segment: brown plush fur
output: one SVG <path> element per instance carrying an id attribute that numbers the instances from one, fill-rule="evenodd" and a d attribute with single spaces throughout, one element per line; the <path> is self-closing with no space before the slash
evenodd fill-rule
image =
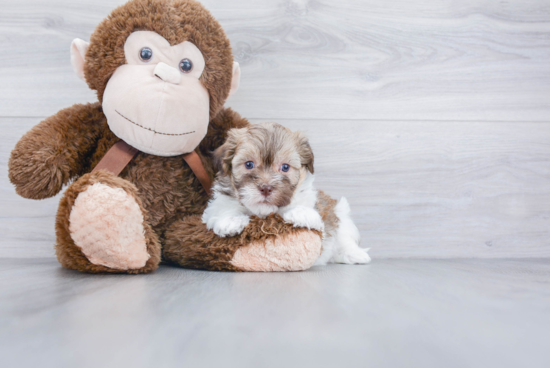
<path id="1" fill-rule="evenodd" d="M 42 199 L 56 195 L 68 181 L 89 171 L 92 152 L 96 149 L 97 142 L 104 128 L 105 119 L 99 103 L 81 105 L 75 105 L 60 111 L 55 115 L 48 118 L 34 127 L 22 137 L 13 150 L 9 162 L 9 179 L 15 185 L 17 193 L 25 198 Z"/>
<path id="2" fill-rule="evenodd" d="M 53 177 L 60 177 L 64 180 L 52 188 L 41 183 L 33 188 L 33 180 L 23 181 L 26 191 L 17 190 L 22 195 L 31 198 L 44 198 L 57 194 L 64 183 L 79 176 L 80 172 L 89 172 L 119 139 L 108 129 L 105 117 L 101 114 L 100 124 L 96 121 L 69 121 L 67 117 L 81 117 L 84 112 L 95 106 L 87 116 L 95 119 L 101 108 L 96 105 L 75 105 L 47 119 L 25 135 L 13 151 L 10 163 L 10 177 L 20 178 L 26 176 L 31 179 L 34 168 L 34 178 Z M 208 197 L 200 183 L 181 156 L 171 157 L 163 157 L 150 155 L 140 152 L 128 165 L 118 177 L 112 177 L 108 182 L 100 181 L 110 186 L 119 186 L 138 199 L 147 222 L 144 227 L 155 231 L 151 234 L 145 234 L 148 242 L 165 242 L 165 230 L 176 220 L 190 214 L 201 214 L 206 206 Z M 65 267 L 87 272 L 127 272 L 91 264 L 73 242 L 68 231 L 70 210 L 78 194 L 97 181 L 88 174 L 81 177 L 69 187 L 60 203 L 56 224 L 56 252 L 59 260 Z M 81 135 L 96 143 L 96 151 L 90 154 L 84 145 L 74 145 L 74 156 L 57 155 L 45 160 L 59 165 L 41 165 L 29 166 L 20 164 L 26 162 L 38 163 L 44 150 L 40 148 L 46 143 L 42 136 L 37 136 L 36 132 L 45 130 L 55 123 L 67 126 L 79 126 L 76 130 L 69 129 L 63 130 L 64 136 L 55 138 L 65 141 L 70 147 L 70 142 L 79 142 Z M 199 146 L 198 152 L 210 176 L 214 178 L 214 170 L 209 153 L 223 143 L 229 128 L 246 126 L 248 122 L 230 109 L 224 109 L 209 124 L 208 133 Z M 160 258 L 151 253 L 151 257 L 145 268 L 127 273 L 150 272 L 157 268 Z M 30 147 L 35 150 L 18 151 L 18 147 Z M 84 127 L 94 129 L 85 132 Z"/>
<path id="3" fill-rule="evenodd" d="M 215 240 L 198 221 L 196 217 L 186 218 L 190 215 L 202 214 L 208 199 L 200 183 L 181 156 L 169 157 L 155 156 L 140 152 L 117 177 L 104 172 L 88 174 L 118 139 L 109 129 L 101 104 L 106 83 L 117 68 L 125 62 L 123 46 L 128 34 L 137 30 L 149 30 L 159 33 L 173 45 L 189 40 L 200 49 L 206 59 L 206 67 L 200 79 L 210 94 L 210 121 L 207 134 L 197 149 L 206 170 L 213 179 L 216 172 L 209 154 L 225 141 L 229 129 L 246 127 L 249 123 L 238 114 L 222 107 L 230 88 L 233 61 L 229 42 L 219 24 L 198 2 L 190 0 L 133 0 L 115 10 L 94 32 L 86 55 L 85 76 L 89 86 L 97 91 L 99 103 L 76 105 L 63 110 L 43 121 L 22 137 L 12 152 L 9 162 L 9 177 L 22 197 L 37 199 L 51 197 L 58 193 L 64 185 L 73 180 L 60 203 L 56 221 L 56 253 L 63 266 L 87 272 L 119 272 L 140 273 L 155 270 L 160 262 L 160 250 L 162 243 L 170 249 L 165 251 L 165 259 L 190 267 L 236 271 L 227 265 L 229 255 L 235 252 L 235 239 Z M 90 185 L 99 181 L 109 186 L 122 188 L 136 199 L 143 213 L 147 248 L 151 257 L 143 269 L 129 271 L 116 270 L 90 263 L 69 235 L 69 216 L 76 197 Z M 192 255 L 190 260 L 181 259 L 188 254 Z M 216 245 L 211 249 L 207 246 L 211 243 Z"/>
<path id="4" fill-rule="evenodd" d="M 224 238 L 216 236 L 213 232 L 206 229 L 206 225 L 202 223 L 200 216 L 190 216 L 175 222 L 167 232 L 167 239 L 163 249 L 163 257 L 171 262 L 187 268 L 208 269 L 222 271 L 245 271 L 233 266 L 230 262 L 238 248 L 255 241 L 263 241 L 276 237 L 285 237 L 289 235 L 310 230 L 303 228 L 295 228 L 285 223 L 279 215 L 273 214 L 263 219 L 253 216 L 249 224 L 239 236 Z M 321 232 L 312 229 L 318 236 L 322 236 Z M 182 244 L 183 238 L 186 244 Z"/>

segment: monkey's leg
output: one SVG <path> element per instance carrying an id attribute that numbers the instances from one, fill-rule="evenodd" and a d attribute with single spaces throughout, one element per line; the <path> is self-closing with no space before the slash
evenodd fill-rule
<path id="1" fill-rule="evenodd" d="M 69 186 L 60 202 L 56 220 L 56 253 L 59 261 L 64 267 L 90 273 L 108 272 L 113 273 L 146 273 L 155 270 L 159 264 L 161 247 L 157 237 L 147 220 L 147 214 L 142 205 L 136 187 L 131 183 L 103 170 L 83 176 Z"/>
<path id="2" fill-rule="evenodd" d="M 264 219 L 252 217 L 250 223 L 244 230 L 242 234 L 232 237 L 220 237 L 207 229 L 200 216 L 194 215 L 175 221 L 168 229 L 165 235 L 165 242 L 163 250 L 163 259 L 180 265 L 186 268 L 192 268 L 223 271 L 299 271 L 307 269 L 313 265 L 321 253 L 321 232 L 304 228 L 297 228 L 285 223 L 279 215 L 271 215 Z"/>

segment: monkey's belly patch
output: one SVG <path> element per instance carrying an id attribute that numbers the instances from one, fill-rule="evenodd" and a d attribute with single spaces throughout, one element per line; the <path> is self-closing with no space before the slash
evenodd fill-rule
<path id="1" fill-rule="evenodd" d="M 101 183 L 97 183 L 88 187 L 84 192 L 80 193 L 76 199 L 69 218 L 70 224 L 69 229 L 73 240 L 86 256 L 91 263 L 121 270 L 138 269 L 144 267 L 150 256 L 147 251 L 143 224 L 144 218 L 139 206 L 133 197 L 120 188 L 113 188 Z"/>
<path id="2" fill-rule="evenodd" d="M 311 267 L 320 255 L 321 251 L 322 240 L 316 233 L 308 231 L 303 231 L 298 233 L 286 235 L 263 241 L 257 241 L 239 248 L 234 255 L 231 264 L 245 271 L 300 271 L 305 270 Z"/>

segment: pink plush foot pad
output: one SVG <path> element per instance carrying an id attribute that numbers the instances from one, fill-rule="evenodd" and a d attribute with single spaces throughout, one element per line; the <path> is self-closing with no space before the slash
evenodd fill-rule
<path id="1" fill-rule="evenodd" d="M 70 222 L 69 231 L 74 242 L 82 251 L 91 263 L 122 270 L 138 269 L 144 267 L 150 256 L 147 251 L 143 225 L 144 219 L 139 206 L 131 195 L 120 188 L 114 188 L 101 183 L 95 183 L 79 194 L 70 213 Z"/>
<path id="2" fill-rule="evenodd" d="M 239 248 L 235 253 L 231 263 L 234 266 L 246 271 L 301 271 L 310 268 L 315 262 L 321 252 L 321 239 L 316 233 L 308 232 L 303 232 L 295 234 L 290 234 L 283 237 L 254 242 Z"/>

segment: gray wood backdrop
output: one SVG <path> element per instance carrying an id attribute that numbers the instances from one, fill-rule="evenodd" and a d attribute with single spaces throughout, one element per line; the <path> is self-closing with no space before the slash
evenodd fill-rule
<path id="1" fill-rule="evenodd" d="M 202 1 L 223 24 L 243 73 L 240 91 L 227 103 L 253 122 L 273 121 L 308 132 L 316 153 L 317 185 L 336 197 L 344 195 L 349 199 L 364 241 L 374 257 L 457 258 L 550 257 L 550 4 L 548 0 L 338 0 L 206 0 Z M 73 37 L 88 39 L 96 24 L 123 0 L 0 0 L 0 257 L 54 257 L 54 218 L 59 197 L 37 202 L 19 198 L 6 177 L 9 153 L 21 135 L 44 118 L 71 104 L 95 100 L 94 94 L 72 72 L 68 50 Z"/>

